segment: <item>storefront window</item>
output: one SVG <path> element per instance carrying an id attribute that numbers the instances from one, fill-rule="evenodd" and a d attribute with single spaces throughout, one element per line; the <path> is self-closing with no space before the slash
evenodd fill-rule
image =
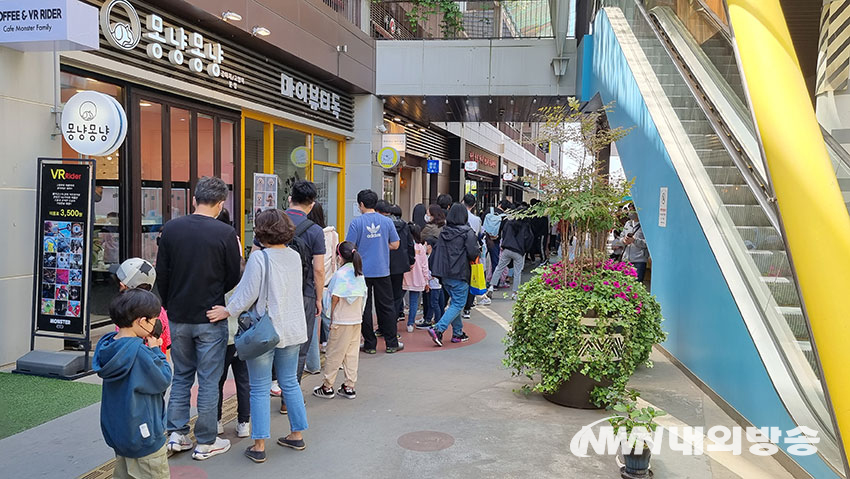
<path id="1" fill-rule="evenodd" d="M 204 114 L 197 114 L 197 121 L 198 149 L 198 178 L 205 176 L 214 176 L 214 164 L 215 156 L 214 151 L 215 147 L 214 134 L 214 121 L 212 117 Z"/>
<path id="2" fill-rule="evenodd" d="M 309 162 L 309 151 L 307 147 L 307 137 L 305 133 L 274 125 L 274 173 L 279 177 L 278 188 L 278 207 L 284 209 L 288 207 L 287 199 L 290 195 L 292 186 L 298 180 L 306 179 L 306 168 Z"/>
<path id="3" fill-rule="evenodd" d="M 339 142 L 335 140 L 330 139 L 317 135 L 313 135 L 313 161 L 335 164 L 339 164 Z"/>
<path id="4" fill-rule="evenodd" d="M 339 183 L 339 175 L 341 170 L 339 168 L 320 165 L 314 165 L 314 179 L 318 192 L 318 196 L 317 200 L 322 206 L 325 217 L 325 221 L 328 226 L 334 226 L 339 232 L 338 217 Z"/>
<path id="5" fill-rule="evenodd" d="M 162 105 L 151 101 L 139 100 L 141 114 L 140 137 L 142 176 L 141 215 L 142 233 L 141 252 L 142 258 L 154 263 L 157 249 L 156 240 L 163 221 L 162 180 Z"/>
<path id="6" fill-rule="evenodd" d="M 244 205 L 245 215 L 245 237 L 242 242 L 246 250 L 250 250 L 253 239 L 253 221 L 254 217 L 253 200 L 253 177 L 254 173 L 264 173 L 264 158 L 265 154 L 264 135 L 264 123 L 246 117 L 244 123 L 245 177 L 242 182 L 245 186 L 245 201 Z"/>
<path id="7" fill-rule="evenodd" d="M 393 204 L 395 203 L 395 187 L 396 179 L 395 175 L 385 174 L 383 178 L 382 199 L 387 202 Z"/>
<path id="8" fill-rule="evenodd" d="M 236 220 L 236 212 L 234 206 L 234 141 L 235 127 L 233 122 L 222 120 L 220 123 L 220 131 L 221 165 L 220 169 L 221 173 L 221 178 L 228 186 L 229 190 L 228 197 L 225 203 L 225 207 L 230 214 L 235 227 L 238 223 Z"/>
<path id="9" fill-rule="evenodd" d="M 477 181 L 475 180 L 465 180 L 465 191 L 464 189 L 465 194 L 471 194 L 477 197 L 478 195 L 478 188 Z"/>
<path id="10" fill-rule="evenodd" d="M 190 172 L 190 112 L 184 109 L 170 107 L 171 159 L 171 208 L 169 220 L 189 214 L 189 201 L 188 203 Z M 208 148 L 212 150 L 212 137 L 206 138 L 209 144 Z"/>

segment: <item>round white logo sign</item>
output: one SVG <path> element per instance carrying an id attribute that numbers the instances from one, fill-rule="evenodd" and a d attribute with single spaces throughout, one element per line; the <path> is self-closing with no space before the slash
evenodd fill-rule
<path id="1" fill-rule="evenodd" d="M 101 7 L 100 14 L 100 24 L 103 34 L 107 40 L 113 46 L 125 50 L 132 50 L 139 44 L 142 34 L 142 30 L 140 20 L 137 12 L 133 6 L 126 0 L 110 0 Z M 121 8 L 129 20 L 126 22 L 121 21 L 112 23 L 110 20 L 111 14 L 114 8 Z"/>
<path id="2" fill-rule="evenodd" d="M 127 132 L 127 119 L 123 107 L 113 98 L 100 92 L 90 91 L 82 91 L 71 97 L 65 105 L 63 110 L 61 125 L 63 136 L 72 149 L 83 155 L 100 156 L 110 153 L 117 149 L 123 141 Z"/>
<path id="3" fill-rule="evenodd" d="M 389 147 L 383 147 L 378 153 L 377 161 L 380 166 L 386 169 L 392 168 L 398 164 L 399 160 L 399 152 L 395 148 Z"/>
<path id="4" fill-rule="evenodd" d="M 290 157 L 292 163 L 298 168 L 304 168 L 307 166 L 309 159 L 309 151 L 307 147 L 302 146 L 296 148 L 291 152 Z"/>

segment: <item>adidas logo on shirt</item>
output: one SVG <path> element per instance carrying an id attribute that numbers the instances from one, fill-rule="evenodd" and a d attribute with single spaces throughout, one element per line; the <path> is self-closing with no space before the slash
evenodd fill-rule
<path id="1" fill-rule="evenodd" d="M 369 233 L 366 237 L 370 239 L 376 238 L 380 238 L 381 237 L 380 230 L 381 225 L 375 225 L 373 222 L 371 225 L 365 227 Z"/>

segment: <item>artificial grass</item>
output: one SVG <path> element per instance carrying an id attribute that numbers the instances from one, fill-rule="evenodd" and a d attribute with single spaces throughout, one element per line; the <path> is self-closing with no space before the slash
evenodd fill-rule
<path id="1" fill-rule="evenodd" d="M 101 386 L 92 384 L 33 376 L 5 373 L 0 373 L 0 439 L 4 438 L 39 425 L 51 420 L 100 401 L 101 397 Z"/>

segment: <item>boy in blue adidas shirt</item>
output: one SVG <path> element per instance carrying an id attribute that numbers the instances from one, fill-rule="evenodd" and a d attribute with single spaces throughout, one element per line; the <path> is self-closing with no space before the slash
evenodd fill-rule
<path id="1" fill-rule="evenodd" d="M 160 348 L 162 327 L 159 317 L 161 305 L 154 293 L 141 289 L 130 289 L 118 295 L 110 304 L 110 317 L 120 330 L 106 334 L 98 343 L 93 358 L 93 369 L 103 380 L 101 410 L 101 428 L 105 441 L 115 452 L 117 461 L 113 478 L 170 478 L 166 452 L 164 394 L 171 383 L 172 370 Z"/>

